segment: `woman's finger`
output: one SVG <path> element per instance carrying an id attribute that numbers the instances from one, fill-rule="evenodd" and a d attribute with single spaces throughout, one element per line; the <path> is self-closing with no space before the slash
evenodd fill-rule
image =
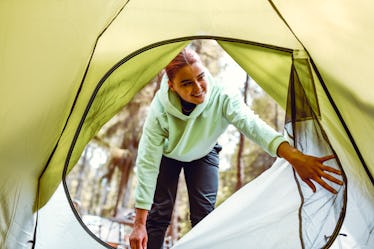
<path id="1" fill-rule="evenodd" d="M 143 248 L 141 246 L 141 241 L 138 239 L 134 240 L 132 240 L 130 241 L 130 245 L 131 249 L 139 249 Z"/>
<path id="2" fill-rule="evenodd" d="M 321 168 L 322 170 L 327 171 L 340 175 L 343 173 L 339 170 L 329 166 L 323 165 Z"/>
<path id="3" fill-rule="evenodd" d="M 317 179 L 314 179 L 317 183 L 330 192 L 334 194 L 337 194 L 337 191 L 333 188 L 320 178 L 315 178 Z"/>
<path id="4" fill-rule="evenodd" d="M 143 239 L 142 243 L 143 249 L 147 249 L 147 238 Z"/>
<path id="5" fill-rule="evenodd" d="M 321 162 L 324 162 L 335 158 L 337 157 L 333 154 L 331 155 L 330 155 L 322 157 L 319 158 Z"/>
<path id="6" fill-rule="evenodd" d="M 343 181 L 340 180 L 336 178 L 329 174 L 325 173 L 321 174 L 321 176 L 322 177 L 330 181 L 340 185 L 343 185 Z"/>
<path id="7" fill-rule="evenodd" d="M 307 179 L 304 179 L 306 180 L 302 180 L 313 190 L 311 191 L 316 192 L 316 188 L 314 184 L 313 184 L 311 180 Z"/>

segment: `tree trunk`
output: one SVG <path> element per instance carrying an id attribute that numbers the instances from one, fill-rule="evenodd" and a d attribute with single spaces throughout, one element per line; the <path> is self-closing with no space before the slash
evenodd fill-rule
<path id="1" fill-rule="evenodd" d="M 278 104 L 276 103 L 274 103 L 275 112 L 274 117 L 274 124 L 275 128 L 278 132 L 279 128 L 278 116 L 279 115 L 278 111 L 279 113 L 278 108 Z"/>
<path id="2" fill-rule="evenodd" d="M 237 159 L 237 175 L 236 190 L 238 190 L 243 186 L 244 172 L 244 168 L 242 158 L 244 147 L 245 138 L 243 134 L 240 134 L 239 146 L 238 150 Z M 247 96 L 249 85 L 250 78 L 247 74 L 244 86 L 243 97 L 244 95 L 244 103 L 247 104 Z"/>
<path id="3" fill-rule="evenodd" d="M 84 177 L 84 171 L 86 167 L 87 159 L 87 148 L 86 148 L 83 153 L 82 162 L 80 166 L 80 167 L 77 178 L 78 178 L 77 180 L 78 182 L 75 190 L 75 194 L 74 199 L 76 200 L 80 200 L 80 196 L 82 191 L 82 184 Z"/>
<path id="4" fill-rule="evenodd" d="M 235 189 L 238 190 L 243 186 L 243 177 L 244 179 L 243 166 L 242 157 L 244 146 L 244 135 L 242 134 L 240 134 L 239 147 L 237 157 L 237 178 L 236 185 Z"/>

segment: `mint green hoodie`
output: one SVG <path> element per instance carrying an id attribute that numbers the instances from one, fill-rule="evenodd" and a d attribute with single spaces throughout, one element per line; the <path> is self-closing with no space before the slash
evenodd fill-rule
<path id="1" fill-rule="evenodd" d="M 155 96 L 151 104 L 143 129 L 143 133 L 139 145 L 138 154 L 136 162 L 138 183 L 136 190 L 136 202 L 135 207 L 149 210 L 152 204 L 158 175 L 159 167 L 162 155 L 167 157 L 186 162 L 195 160 L 205 156 L 211 151 L 216 143 L 218 138 L 225 130 L 231 123 L 242 133 L 262 147 L 270 155 L 275 156 L 278 147 L 281 143 L 287 141 L 284 137 L 269 126 L 256 115 L 253 112 L 249 107 L 244 104 L 243 99 L 240 95 L 231 93 L 222 86 L 215 83 L 211 75 L 206 72 L 208 88 L 204 102 L 196 106 L 192 113 L 187 116 L 182 113 L 180 100 L 176 93 L 169 90 L 166 75 L 162 80 L 160 89 Z"/>

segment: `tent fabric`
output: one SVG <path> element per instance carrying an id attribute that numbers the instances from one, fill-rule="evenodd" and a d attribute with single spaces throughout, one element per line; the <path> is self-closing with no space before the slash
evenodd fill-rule
<path id="1" fill-rule="evenodd" d="M 371 61 L 374 51 L 371 47 L 374 37 L 372 29 L 374 18 L 371 14 L 373 3 L 368 0 L 356 1 L 354 5 L 348 1 L 256 1 L 240 0 L 218 4 L 214 1 L 189 1 L 182 5 L 170 0 L 156 1 L 139 0 L 131 1 L 62 1 L 37 1 L 20 3 L 8 0 L 0 1 L 0 72 L 2 76 L 0 86 L 0 116 L 1 120 L 0 139 L 0 247 L 8 249 L 30 248 L 35 221 L 35 209 L 40 208 L 36 239 L 36 248 L 52 248 L 45 245 L 64 234 L 68 239 L 55 248 L 106 248 L 94 238 L 87 235 L 70 209 L 66 198 L 58 199 L 68 218 L 63 219 L 57 215 L 55 195 L 64 173 L 69 171 L 94 132 L 122 106 L 189 41 L 196 38 L 208 38 L 218 40 L 220 44 L 281 106 L 285 107 L 293 52 L 305 48 L 309 56 L 321 113 L 320 122 L 347 175 L 348 203 L 342 230 L 349 233 L 350 245 L 365 248 L 363 241 L 369 246 L 373 244 L 374 204 L 373 189 L 374 155 L 370 150 L 374 136 L 374 101 L 371 80 Z M 55 229 L 51 229 L 50 224 L 55 224 Z"/>
<path id="2" fill-rule="evenodd" d="M 61 183 L 49 202 L 40 209 L 37 230 L 38 239 L 37 237 L 35 248 L 76 248 L 105 249 L 105 243 L 93 238 L 95 237 L 89 230 L 85 230 L 83 226 L 78 222 L 76 217 L 73 212 L 71 207 L 67 201 L 63 186 Z M 21 247 L 12 247 L 15 248 L 28 248 L 30 247 Z"/>
<path id="3" fill-rule="evenodd" d="M 373 165 L 374 156 L 371 152 L 372 136 L 359 131 L 374 130 L 374 117 L 373 113 L 374 101 L 374 93 L 364 89 L 371 89 L 370 72 L 371 65 L 370 59 L 374 52 L 370 45 L 374 40 L 374 35 L 368 31 L 374 24 L 374 20 L 369 14 L 373 2 L 365 0 L 359 2 L 359 6 L 355 7 L 348 1 L 344 1 L 339 4 L 335 1 L 320 1 L 309 3 L 302 1 L 293 1 L 285 3 L 281 1 L 273 1 L 294 32 L 312 56 L 324 80 L 335 87 L 327 86 L 343 118 L 355 140 L 360 141 L 358 147 L 372 175 L 374 171 Z M 361 122 L 355 122 L 356 118 L 351 117 L 352 112 Z"/>
<path id="4" fill-rule="evenodd" d="M 242 188 L 229 198 L 198 224 L 180 240 L 176 244 L 172 249 L 223 248 L 260 248 L 301 248 L 299 237 L 298 224 L 298 211 L 300 200 L 296 184 L 293 177 L 293 172 L 285 160 L 278 159 L 271 168 Z M 288 227 L 287 232 L 279 232 L 284 230 L 282 227 Z M 233 224 L 230 228 L 227 224 Z"/>
<path id="5" fill-rule="evenodd" d="M 26 242 L 33 239 L 34 216 L 33 207 L 37 194 L 37 189 L 39 178 L 56 143 L 61 133 L 78 90 L 84 72 L 98 36 L 123 5 L 123 1 L 111 1 L 109 5 L 99 1 L 90 1 L 89 8 L 85 2 L 67 1 L 48 1 L 16 2 L 7 0 L 0 3 L 0 66 L 1 75 L 0 92 L 1 103 L 0 114 L 1 125 L 0 134 L 0 198 L 1 202 L 0 217 L 0 248 L 23 248 L 31 246 Z M 57 183 L 61 179 L 56 178 Z"/>

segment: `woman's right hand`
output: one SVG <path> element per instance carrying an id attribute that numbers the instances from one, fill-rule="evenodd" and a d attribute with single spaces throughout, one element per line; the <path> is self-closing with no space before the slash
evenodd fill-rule
<path id="1" fill-rule="evenodd" d="M 146 226 L 143 224 L 137 224 L 135 223 L 131 234 L 130 235 L 129 242 L 130 240 L 130 245 L 131 249 L 146 249 L 147 247 L 147 241 L 148 239 L 146 230 Z"/>
<path id="2" fill-rule="evenodd" d="M 131 249 L 145 249 L 147 248 L 147 244 L 148 238 L 146 228 L 146 219 L 148 214 L 148 210 L 136 208 L 136 212 L 134 224 L 132 232 L 129 237 L 130 245 Z"/>

